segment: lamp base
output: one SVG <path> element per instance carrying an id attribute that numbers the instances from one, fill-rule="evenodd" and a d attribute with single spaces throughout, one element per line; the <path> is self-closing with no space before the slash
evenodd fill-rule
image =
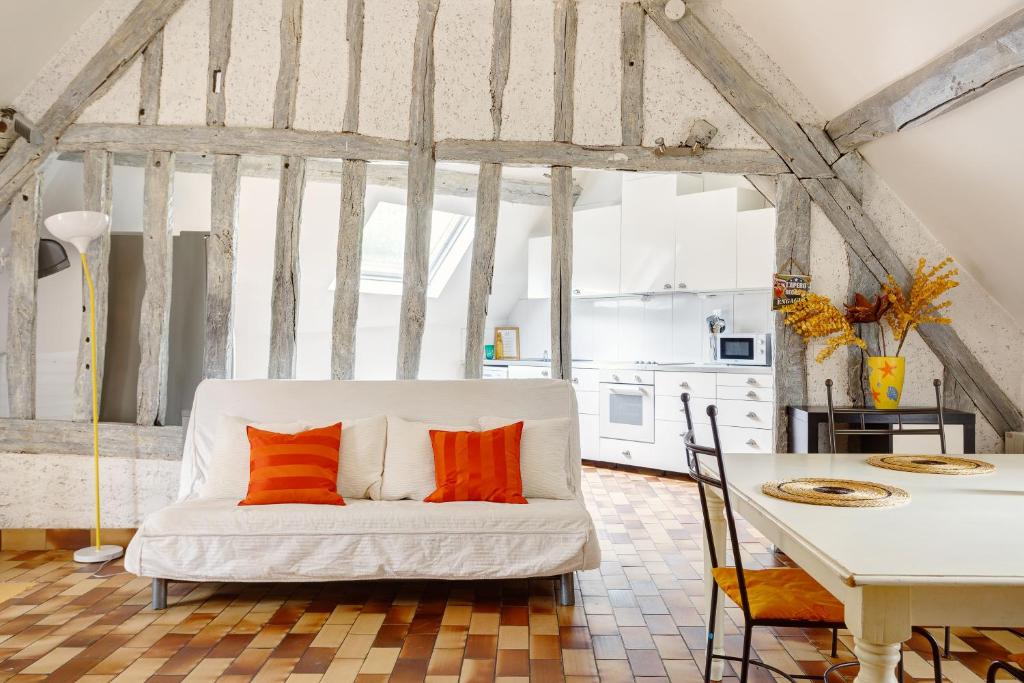
<path id="1" fill-rule="evenodd" d="M 79 550 L 75 552 L 73 558 L 75 562 L 84 563 L 97 563 L 104 562 L 120 558 L 123 554 L 123 547 L 115 545 L 102 545 L 98 548 L 95 546 L 90 546 Z"/>

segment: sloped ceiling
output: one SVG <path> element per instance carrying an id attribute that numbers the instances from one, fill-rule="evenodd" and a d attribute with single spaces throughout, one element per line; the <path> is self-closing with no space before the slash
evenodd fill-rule
<path id="1" fill-rule="evenodd" d="M 860 148 L 867 161 L 954 256 L 1020 324 L 1024 325 L 1024 131 L 1020 124 L 1024 110 L 1024 79 L 1020 79 L 919 127 L 881 138 Z M 1022 0 L 974 0 L 966 2 L 923 0 L 876 0 L 809 2 L 802 0 L 721 0 L 727 10 L 828 120 L 1023 6 Z"/>

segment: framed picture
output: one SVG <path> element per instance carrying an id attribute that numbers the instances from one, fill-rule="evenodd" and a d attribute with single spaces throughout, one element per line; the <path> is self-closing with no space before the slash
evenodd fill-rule
<path id="1" fill-rule="evenodd" d="M 520 336 L 518 327 L 495 327 L 495 357 L 500 360 L 520 360 Z"/>

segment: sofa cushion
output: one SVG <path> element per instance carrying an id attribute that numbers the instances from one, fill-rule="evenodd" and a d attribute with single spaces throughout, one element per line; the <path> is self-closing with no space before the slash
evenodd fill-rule
<path id="1" fill-rule="evenodd" d="M 249 484 L 246 496 L 238 505 L 243 506 L 297 503 L 323 505 L 345 505 L 344 500 L 337 494 L 338 463 L 342 431 L 341 422 L 333 425 L 307 430 L 294 434 L 283 434 L 246 427 L 251 447 Z"/>
<path id="2" fill-rule="evenodd" d="M 246 426 L 250 424 L 262 430 L 283 433 L 295 433 L 313 426 L 312 422 L 300 421 L 276 423 L 258 423 L 243 417 L 222 415 L 219 419 L 206 478 L 199 490 L 198 498 L 227 498 L 238 501 L 246 495 L 249 478 L 249 462 L 250 446 L 246 433 Z M 338 493 L 347 500 L 367 498 L 379 499 L 382 479 L 387 423 L 384 415 L 356 420 L 342 420 L 342 437 L 338 477 Z"/>
<path id="3" fill-rule="evenodd" d="M 571 499 L 575 497 L 569 486 L 568 464 L 570 419 L 566 417 L 540 420 L 525 420 L 520 447 L 520 466 L 523 494 L 527 498 Z M 514 423 L 518 419 L 490 416 L 479 418 L 480 427 L 485 430 L 492 429 Z"/>
<path id="4" fill-rule="evenodd" d="M 429 432 L 433 450 L 437 488 L 425 498 L 425 502 L 438 503 L 465 501 L 483 501 L 511 504 L 527 504 L 522 494 L 522 482 L 520 470 L 520 447 L 523 425 L 521 421 L 498 428 L 484 431 L 451 431 L 433 430 Z"/>
<path id="5" fill-rule="evenodd" d="M 407 499 L 422 501 L 435 490 L 436 486 L 433 450 L 431 444 L 429 433 L 431 429 L 451 431 L 477 431 L 475 426 L 452 426 L 411 421 L 390 415 L 387 418 L 387 443 L 385 452 L 381 496 L 382 500 L 398 500 Z"/>

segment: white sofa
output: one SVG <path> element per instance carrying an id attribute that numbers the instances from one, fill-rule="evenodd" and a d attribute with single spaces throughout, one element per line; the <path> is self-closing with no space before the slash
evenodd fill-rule
<path id="1" fill-rule="evenodd" d="M 559 601 L 573 603 L 573 571 L 598 568 L 601 555 L 594 527 L 582 499 L 578 419 L 575 394 L 567 382 L 551 380 L 355 382 L 351 381 L 206 380 L 197 389 L 184 446 L 178 501 L 147 517 L 127 549 L 125 567 L 134 574 L 153 578 L 153 608 L 165 607 L 167 580 L 255 582 L 333 581 L 375 579 L 496 579 L 559 576 Z M 210 467 L 215 432 L 221 415 L 242 416 L 257 423 L 304 420 L 318 425 L 382 415 L 442 425 L 467 425 L 489 414 L 527 419 L 569 417 L 568 449 L 554 457 L 567 457 L 568 487 L 573 500 L 531 499 L 527 505 L 462 502 L 434 504 L 413 500 L 346 500 L 346 506 L 314 505 L 237 506 L 238 499 L 200 497 L 200 492 Z"/>

